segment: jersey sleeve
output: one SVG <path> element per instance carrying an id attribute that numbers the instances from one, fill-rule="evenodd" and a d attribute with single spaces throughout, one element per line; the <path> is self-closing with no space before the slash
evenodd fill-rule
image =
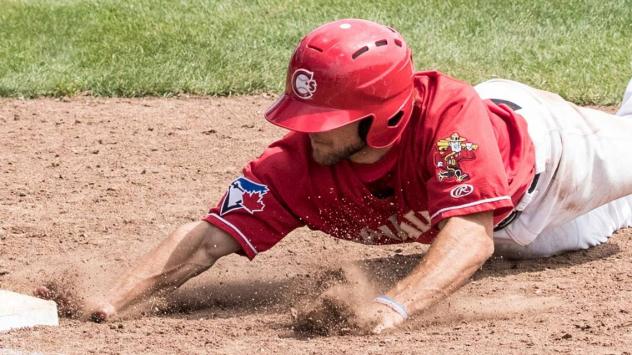
<path id="1" fill-rule="evenodd" d="M 514 206 L 508 190 L 508 180 L 501 154 L 499 150 L 495 132 L 489 117 L 490 113 L 486 105 L 469 85 L 464 84 L 457 90 L 449 91 L 444 100 L 438 100 L 438 106 L 431 115 L 433 122 L 432 138 L 427 146 L 426 174 L 426 187 L 428 195 L 428 205 L 432 224 L 436 225 L 445 218 L 489 211 L 494 211 L 494 220 L 497 221 L 510 212 Z"/>
<path id="2" fill-rule="evenodd" d="M 203 219 L 232 236 L 241 245 L 243 253 L 251 260 L 259 253 L 268 250 L 277 243 L 291 231 L 303 225 L 300 219 L 290 211 L 282 196 L 288 192 L 284 190 L 288 184 L 283 185 L 283 181 L 287 178 L 283 174 L 283 151 L 277 147 L 270 146 L 260 158 L 249 163 L 243 170 L 243 175 L 237 178 L 230 183 L 224 195 Z"/>

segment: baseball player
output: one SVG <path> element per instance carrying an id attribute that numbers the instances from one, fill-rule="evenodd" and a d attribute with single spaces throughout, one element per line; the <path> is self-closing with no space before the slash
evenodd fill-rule
<path id="1" fill-rule="evenodd" d="M 393 327 L 449 295 L 465 283 L 494 253 L 516 258 L 542 257 L 585 248 L 605 242 L 615 229 L 632 225 L 632 167 L 632 154 L 628 153 L 632 122 L 632 81 L 628 87 L 618 116 L 570 104 L 558 96 L 507 80 L 490 80 L 474 87 L 436 71 L 414 72 L 410 48 L 396 30 L 366 20 L 348 19 L 327 23 L 302 38 L 289 63 L 285 92 L 264 114 L 268 121 L 291 131 L 243 168 L 243 173 L 229 184 L 225 194 L 201 221 L 182 226 L 149 253 L 108 292 L 90 305 L 92 320 L 105 321 L 119 311 L 157 291 L 174 288 L 211 267 L 221 257 L 236 252 L 251 259 L 271 248 L 290 232 L 303 225 L 338 238 L 374 245 L 415 242 L 432 244 L 422 261 L 411 273 L 365 308 L 374 321 L 371 331 L 377 333 Z"/>

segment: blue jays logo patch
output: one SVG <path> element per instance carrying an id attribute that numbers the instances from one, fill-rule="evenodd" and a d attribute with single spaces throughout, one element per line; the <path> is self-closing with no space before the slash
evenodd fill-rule
<path id="1" fill-rule="evenodd" d="M 262 211 L 265 207 L 263 201 L 263 197 L 269 190 L 267 186 L 262 184 L 257 183 L 247 178 L 242 176 L 232 182 L 222 202 L 220 210 L 220 215 L 223 215 L 229 212 L 241 209 L 245 210 L 251 214 Z"/>

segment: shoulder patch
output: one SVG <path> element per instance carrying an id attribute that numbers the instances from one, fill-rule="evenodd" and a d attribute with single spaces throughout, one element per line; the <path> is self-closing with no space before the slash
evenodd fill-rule
<path id="1" fill-rule="evenodd" d="M 241 176 L 233 181 L 230 185 L 221 204 L 220 211 L 220 216 L 230 212 L 242 209 L 252 214 L 265 210 L 265 205 L 262 198 L 268 193 L 269 189 L 266 185 L 255 182 L 245 177 Z"/>
<path id="2" fill-rule="evenodd" d="M 461 162 L 467 160 L 474 160 L 476 157 L 475 152 L 478 148 L 478 144 L 470 142 L 464 137 L 455 132 L 448 137 L 444 138 L 438 140 L 435 145 L 434 164 L 437 170 L 437 179 L 442 182 L 447 181 L 463 182 L 469 179 L 470 175 L 462 169 Z"/>

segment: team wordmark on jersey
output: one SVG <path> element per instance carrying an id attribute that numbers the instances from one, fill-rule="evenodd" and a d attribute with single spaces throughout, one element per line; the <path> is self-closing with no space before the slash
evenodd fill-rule
<path id="1" fill-rule="evenodd" d="M 437 177 L 439 181 L 447 181 L 452 180 L 457 182 L 461 182 L 469 179 L 470 175 L 462 170 L 461 162 L 467 160 L 472 160 L 476 158 L 475 152 L 478 148 L 478 144 L 467 142 L 466 138 L 461 136 L 456 132 L 448 137 L 438 140 L 436 144 L 436 153 L 434 157 L 434 162 L 437 169 L 438 167 Z"/>
<path id="2" fill-rule="evenodd" d="M 359 234 L 363 244 L 374 244 L 379 239 L 386 237 L 390 239 L 402 242 L 412 241 L 417 239 L 431 228 L 429 211 L 420 211 L 416 212 L 411 210 L 402 216 L 403 220 L 398 222 L 397 214 L 391 215 L 388 219 L 389 223 L 379 226 L 376 230 L 366 227 L 361 230 Z"/>
<path id="3" fill-rule="evenodd" d="M 232 182 L 221 204 L 220 215 L 223 215 L 229 212 L 242 209 L 250 213 L 251 214 L 262 211 L 265 207 L 263 200 L 264 195 L 266 195 L 269 190 L 267 186 L 253 181 L 247 178 L 242 176 Z"/>
<path id="4" fill-rule="evenodd" d="M 309 71 L 305 69 L 297 69 L 292 76 L 292 87 L 295 94 L 299 97 L 304 99 L 308 99 L 312 97 L 315 92 L 317 88 L 317 83 L 314 77 L 314 73 Z"/>

